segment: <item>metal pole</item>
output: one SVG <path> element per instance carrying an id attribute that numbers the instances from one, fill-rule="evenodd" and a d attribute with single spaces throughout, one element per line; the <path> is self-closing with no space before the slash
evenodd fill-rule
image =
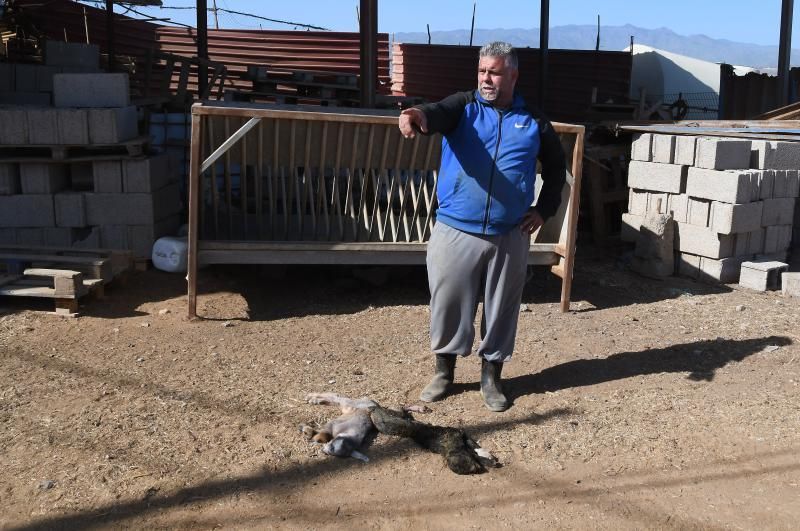
<path id="1" fill-rule="evenodd" d="M 360 62 L 360 69 L 361 107 L 372 109 L 375 105 L 375 100 L 377 77 L 377 0 L 360 0 L 360 39 L 361 43 Z"/>
<path id="2" fill-rule="evenodd" d="M 106 0 L 106 36 L 108 59 L 108 71 L 112 73 L 115 69 L 115 46 L 113 12 L 113 0 Z"/>
<path id="3" fill-rule="evenodd" d="M 780 34 L 778 68 L 778 74 L 780 90 L 780 98 L 781 106 L 788 105 L 790 96 L 790 66 L 791 44 L 793 9 L 793 0 L 782 0 Z"/>
<path id="4" fill-rule="evenodd" d="M 545 99 L 548 71 L 549 32 L 549 0 L 540 0 L 541 9 L 540 22 L 539 64 L 539 108 L 543 110 L 545 105 Z"/>
<path id="5" fill-rule="evenodd" d="M 208 39 L 207 16 L 207 0 L 197 0 L 197 58 L 208 60 Z M 202 63 L 198 65 L 198 95 L 204 94 L 207 88 L 208 78 L 207 66 Z"/>

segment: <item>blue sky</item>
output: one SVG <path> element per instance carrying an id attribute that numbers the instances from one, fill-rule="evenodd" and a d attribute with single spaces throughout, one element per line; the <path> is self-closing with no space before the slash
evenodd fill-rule
<path id="1" fill-rule="evenodd" d="M 571 24 L 596 24 L 596 17 L 600 13 L 602 25 L 622 25 L 627 23 L 646 28 L 667 27 L 682 35 L 700 34 L 742 42 L 771 45 L 778 45 L 781 0 L 551 0 L 550 12 L 551 26 Z M 268 0 L 264 1 L 216 0 L 218 8 L 251 13 L 270 18 L 315 25 L 341 31 L 357 31 L 356 9 L 359 4 L 358 0 Z M 473 0 L 379 0 L 379 31 L 387 32 L 425 31 L 426 23 L 434 30 L 464 29 L 470 26 Z M 476 28 L 530 28 L 539 26 L 539 3 L 535 0 L 477 0 Z M 220 28 L 243 28 L 294 29 L 288 25 L 270 23 L 235 14 L 219 13 Z M 192 25 L 196 24 L 194 12 L 186 10 L 139 9 L 154 16 L 167 17 Z M 796 5 L 793 45 L 800 48 L 800 5 Z M 163 0 L 164 6 L 194 6 L 194 0 Z M 213 18 L 209 15 L 209 27 L 213 27 Z M 213 0 L 206 0 L 211 8 Z"/>

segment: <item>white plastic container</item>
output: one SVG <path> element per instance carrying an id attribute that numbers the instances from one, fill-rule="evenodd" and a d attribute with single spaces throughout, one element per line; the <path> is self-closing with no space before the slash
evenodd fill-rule
<path id="1" fill-rule="evenodd" d="M 179 273 L 187 271 L 188 251 L 187 237 L 168 237 L 159 238 L 154 244 L 152 251 L 152 260 L 154 267 L 162 271 Z"/>

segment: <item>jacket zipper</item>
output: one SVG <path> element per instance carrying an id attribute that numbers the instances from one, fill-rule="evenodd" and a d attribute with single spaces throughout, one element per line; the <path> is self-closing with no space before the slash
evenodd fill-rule
<path id="1" fill-rule="evenodd" d="M 502 128 L 503 112 L 499 110 L 495 109 L 498 115 L 498 131 L 492 167 L 488 184 L 486 208 L 482 230 L 482 234 L 486 234 L 490 215 L 491 202 L 492 196 L 491 196 L 493 181 L 500 144 L 502 136 Z"/>

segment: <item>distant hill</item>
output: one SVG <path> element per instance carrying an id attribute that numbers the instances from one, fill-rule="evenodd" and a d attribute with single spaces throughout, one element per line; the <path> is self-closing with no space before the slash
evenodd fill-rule
<path id="1" fill-rule="evenodd" d="M 777 66 L 778 46 L 769 46 L 715 39 L 702 35 L 682 36 L 667 28 L 647 29 L 630 25 L 618 26 L 600 26 L 601 50 L 622 50 L 628 46 L 633 34 L 635 43 L 644 44 L 668 51 L 710 61 L 762 68 L 773 68 Z M 550 27 L 550 48 L 575 49 L 595 49 L 597 26 L 585 25 L 567 25 Z M 505 41 L 519 47 L 538 47 L 540 29 L 481 29 L 475 28 L 473 44 L 481 45 L 494 40 Z M 469 29 L 447 31 L 431 31 L 431 42 L 435 44 L 469 44 Z M 425 43 L 429 40 L 426 32 L 404 32 L 393 34 L 396 42 Z M 800 65 L 800 50 L 792 50 L 792 65 Z"/>

